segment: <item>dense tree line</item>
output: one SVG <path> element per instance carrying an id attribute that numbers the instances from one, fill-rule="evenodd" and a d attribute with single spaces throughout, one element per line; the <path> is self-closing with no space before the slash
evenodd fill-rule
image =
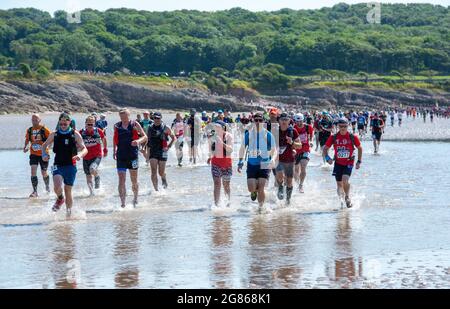
<path id="1" fill-rule="evenodd" d="M 81 24 L 68 23 L 65 11 L 56 11 L 53 17 L 48 13 L 34 9 L 22 9 L 0 10 L 0 66 L 29 64 L 31 68 L 93 70 L 112 72 L 127 69 L 135 73 L 146 71 L 162 71 L 177 75 L 180 71 L 201 73 L 215 71 L 212 75 L 218 81 L 228 78 L 253 79 L 269 86 L 273 82 L 285 83 L 286 75 L 310 74 L 319 70 L 332 70 L 356 74 L 362 72 L 384 74 L 394 71 L 412 74 L 426 70 L 446 74 L 450 73 L 450 8 L 428 4 L 392 5 L 382 5 L 381 24 L 370 24 L 365 20 L 368 9 L 365 4 L 349 5 L 341 3 L 333 7 L 316 10 L 295 10 L 285 9 L 274 12 L 252 12 L 238 8 L 215 12 L 204 12 L 183 10 L 170 12 L 152 12 L 129 9 L 111 9 L 104 12 L 88 9 L 81 12 Z"/>

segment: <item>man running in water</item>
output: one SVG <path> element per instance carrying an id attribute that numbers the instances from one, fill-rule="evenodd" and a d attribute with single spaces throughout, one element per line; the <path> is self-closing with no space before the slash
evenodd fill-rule
<path id="1" fill-rule="evenodd" d="M 322 118 L 319 122 L 319 138 L 320 148 L 323 149 L 327 140 L 331 136 L 333 128 L 333 123 L 331 117 L 325 112 L 322 113 Z"/>
<path id="2" fill-rule="evenodd" d="M 153 124 L 153 120 L 150 117 L 150 112 L 148 111 L 144 111 L 143 113 L 143 117 L 140 121 L 140 123 L 142 127 L 144 132 L 148 132 L 148 128 Z M 144 144 L 143 146 L 142 144 L 142 152 L 145 158 L 147 163 L 149 163 L 149 151 L 148 147 Z"/>
<path id="3" fill-rule="evenodd" d="M 353 154 L 355 146 L 358 150 L 358 159 L 356 165 L 356 169 L 360 168 L 362 157 L 362 147 L 360 141 L 357 136 L 348 132 L 348 123 L 347 119 L 343 118 L 338 120 L 338 126 L 339 132 L 329 137 L 323 150 L 323 156 L 330 165 L 333 163 L 333 159 L 327 154 L 332 145 L 333 146 L 335 155 L 335 162 L 333 172 L 333 176 L 335 176 L 337 187 L 337 192 L 339 197 L 344 199 L 347 207 L 351 209 L 352 205 L 350 197 L 350 185 L 349 181 L 354 164 L 354 154 Z"/>
<path id="4" fill-rule="evenodd" d="M 88 152 L 88 151 L 83 142 L 81 135 L 70 126 L 72 120 L 70 115 L 66 113 L 62 113 L 59 118 L 58 127 L 59 129 L 55 132 L 51 133 L 41 148 L 45 149 L 53 144 L 53 151 L 55 154 L 54 165 L 52 169 L 53 175 L 54 191 L 57 197 L 56 201 L 52 208 L 53 211 L 58 211 L 65 202 L 66 206 L 66 216 L 70 216 L 73 203 L 72 190 L 76 177 L 77 169 L 76 162 L 81 160 Z M 42 153 L 43 160 L 48 162 L 50 156 L 45 152 Z M 64 193 L 63 190 L 63 182 L 64 184 Z"/>
<path id="5" fill-rule="evenodd" d="M 176 154 L 178 162 L 178 166 L 180 167 L 182 166 L 183 154 L 184 139 L 185 123 L 180 113 L 177 113 L 175 118 L 172 124 L 171 128 L 175 134 L 176 140 L 175 144 Z"/>
<path id="6" fill-rule="evenodd" d="M 232 173 L 232 159 L 231 155 L 233 150 L 233 135 L 227 132 L 228 128 L 226 123 L 219 120 L 214 123 L 214 129 L 211 133 L 210 142 L 210 151 L 207 163 L 211 165 L 211 170 L 214 186 L 214 197 L 215 205 L 218 206 L 220 201 L 221 185 L 223 186 L 227 200 L 227 208 L 230 204 L 230 184 Z"/>
<path id="7" fill-rule="evenodd" d="M 190 152 L 189 150 L 190 158 L 190 162 L 192 162 L 195 166 L 197 157 L 198 147 L 200 141 L 201 127 L 201 120 L 200 118 L 196 116 L 196 110 L 192 109 L 190 113 L 190 117 L 188 118 L 187 123 L 186 123 L 189 130 L 190 136 Z"/>
<path id="8" fill-rule="evenodd" d="M 365 135 L 365 131 L 366 119 L 363 113 L 361 112 L 360 112 L 357 119 L 358 131 L 360 137 L 363 137 Z"/>
<path id="9" fill-rule="evenodd" d="M 277 196 L 279 200 L 284 200 L 284 185 L 286 185 L 286 201 L 289 206 L 293 190 L 294 169 L 296 150 L 302 147 L 298 132 L 290 124 L 291 119 L 287 113 L 281 113 L 279 120 L 279 147 L 278 164 L 276 170 L 276 179 L 278 187 L 278 192 Z"/>
<path id="10" fill-rule="evenodd" d="M 101 162 L 102 157 L 105 156 L 106 157 L 108 152 L 107 147 L 107 141 L 104 134 L 102 129 L 95 127 L 95 119 L 92 115 L 86 118 L 85 124 L 85 128 L 80 131 L 84 143 L 88 151 L 87 155 L 83 157 L 83 167 L 86 178 L 87 184 L 91 195 L 94 195 L 94 191 L 93 176 L 95 181 L 95 189 L 100 189 L 100 177 L 98 173 L 98 169 Z M 103 144 L 103 150 L 101 149 Z"/>
<path id="11" fill-rule="evenodd" d="M 175 136 L 170 128 L 162 122 L 162 114 L 159 112 L 155 112 L 153 116 L 154 118 L 154 123 L 149 126 L 147 134 L 148 138 L 147 146 L 150 153 L 149 157 L 150 161 L 151 173 L 151 177 L 152 181 L 155 191 L 158 191 L 158 173 L 161 178 L 163 189 L 168 187 L 165 171 L 169 148 L 170 149 L 175 141 Z M 170 136 L 170 142 L 168 145 L 168 139 Z"/>
<path id="12" fill-rule="evenodd" d="M 43 125 L 41 125 L 41 120 L 39 114 L 35 114 L 31 116 L 32 123 L 32 127 L 28 128 L 26 134 L 25 140 L 25 144 L 23 150 L 26 154 L 30 149 L 29 163 L 31 167 L 31 180 L 33 191 L 29 197 L 34 198 L 38 197 L 38 191 L 37 193 L 38 183 L 37 171 L 39 164 L 41 169 L 41 174 L 43 178 L 47 192 L 50 192 L 49 180 L 49 176 L 47 171 L 48 167 L 48 161 L 44 161 L 42 157 L 42 153 L 44 152 L 48 154 L 48 148 L 43 149 L 42 146 L 48 138 L 51 133 L 49 129 Z M 29 148 L 29 144 L 32 146 Z"/>
<path id="13" fill-rule="evenodd" d="M 398 122 L 398 126 L 401 127 L 402 122 L 403 112 L 402 110 L 398 110 L 397 114 Z"/>
<path id="14" fill-rule="evenodd" d="M 126 207 L 126 173 L 129 169 L 132 185 L 132 189 L 134 196 L 133 204 L 135 208 L 138 202 L 138 193 L 139 189 L 138 180 L 138 172 L 139 164 L 138 160 L 139 146 L 147 142 L 147 137 L 141 126 L 138 122 L 130 120 L 130 111 L 127 109 L 123 109 L 118 112 L 121 120 L 121 121 L 115 124 L 114 129 L 114 144 L 113 157 L 117 162 L 117 169 L 119 180 L 118 189 L 122 208 Z"/>
<path id="15" fill-rule="evenodd" d="M 108 123 L 106 119 L 106 115 L 105 114 L 101 114 L 99 120 L 97 120 L 95 126 L 103 131 L 103 132 L 106 136 L 106 132 L 108 125 Z"/>
<path id="16" fill-rule="evenodd" d="M 306 170 L 308 163 L 310 159 L 310 142 L 313 137 L 313 129 L 312 125 L 304 124 L 304 117 L 301 113 L 294 116 L 295 128 L 299 134 L 299 136 L 302 147 L 296 150 L 295 173 L 295 177 L 299 184 L 299 192 L 304 193 L 303 183 L 306 177 Z"/>
<path id="17" fill-rule="evenodd" d="M 253 122 L 249 130 L 245 132 L 243 142 L 240 149 L 239 155 L 238 172 L 241 173 L 244 163 L 244 158 L 248 150 L 247 171 L 247 182 L 248 190 L 251 194 L 251 198 L 254 202 L 257 198 L 258 200 L 260 212 L 261 211 L 265 201 L 265 186 L 270 176 L 270 170 L 274 168 L 277 151 L 275 139 L 271 132 L 264 128 L 264 119 L 261 112 L 257 112 L 253 117 Z"/>
<path id="18" fill-rule="evenodd" d="M 381 141 L 382 131 L 383 133 L 384 124 L 383 120 L 378 116 L 378 113 L 375 113 L 370 125 L 372 132 L 372 136 L 374 148 L 374 153 L 376 154 L 378 153 Z"/>

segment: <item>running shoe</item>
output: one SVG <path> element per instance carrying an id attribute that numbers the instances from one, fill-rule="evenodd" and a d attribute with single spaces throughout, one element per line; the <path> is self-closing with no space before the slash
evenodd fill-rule
<path id="1" fill-rule="evenodd" d="M 37 198 L 38 196 L 38 194 L 35 190 L 34 192 L 30 194 L 29 198 Z"/>
<path id="2" fill-rule="evenodd" d="M 251 195 L 251 200 L 254 201 L 257 199 L 257 192 L 252 192 Z"/>
<path id="3" fill-rule="evenodd" d="M 277 196 L 279 200 L 283 200 L 284 196 L 284 187 L 283 185 L 279 185 L 278 187 L 278 191 Z"/>
<path id="4" fill-rule="evenodd" d="M 299 191 L 300 193 L 304 193 L 304 190 L 303 185 L 299 185 Z"/>
<path id="5" fill-rule="evenodd" d="M 353 206 L 349 197 L 347 197 L 349 196 L 345 197 L 345 201 L 347 208 L 351 208 Z"/>
<path id="6" fill-rule="evenodd" d="M 167 180 L 166 179 L 162 179 L 162 185 L 164 189 L 167 189 L 168 185 Z"/>
<path id="7" fill-rule="evenodd" d="M 56 212 L 60 210 L 61 206 L 65 203 L 65 199 L 63 198 L 58 198 L 52 208 L 53 211 Z"/>

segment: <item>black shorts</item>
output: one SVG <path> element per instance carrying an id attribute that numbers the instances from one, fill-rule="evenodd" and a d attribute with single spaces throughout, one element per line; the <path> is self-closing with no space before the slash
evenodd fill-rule
<path id="1" fill-rule="evenodd" d="M 168 155 L 167 157 L 167 152 L 159 151 L 150 151 L 149 159 L 155 159 L 159 161 L 167 161 Z"/>
<path id="2" fill-rule="evenodd" d="M 300 153 L 296 155 L 296 158 L 295 165 L 299 165 L 301 162 L 301 160 L 305 160 L 309 161 L 310 160 L 309 155 L 310 157 L 310 152 L 303 152 L 305 153 Z"/>
<path id="3" fill-rule="evenodd" d="M 382 132 L 372 132 L 372 138 L 378 140 L 376 141 L 380 141 L 381 140 Z"/>
<path id="4" fill-rule="evenodd" d="M 331 175 L 335 176 L 337 182 L 343 181 L 342 180 L 343 175 L 346 175 L 351 176 L 353 165 L 340 165 L 336 164 L 334 165 L 333 174 Z"/>
<path id="5" fill-rule="evenodd" d="M 261 168 L 261 165 L 254 165 L 248 164 L 247 167 L 247 179 L 258 179 L 260 178 L 269 179 L 271 169 L 263 168 Z"/>
<path id="6" fill-rule="evenodd" d="M 365 125 L 363 124 L 358 124 L 358 130 L 364 130 L 365 129 Z"/>
<path id="7" fill-rule="evenodd" d="M 31 156 L 30 154 L 29 161 L 30 166 L 35 165 L 40 165 L 41 169 L 41 170 L 46 171 L 48 168 L 49 164 L 48 160 L 47 162 L 42 159 L 42 156 L 32 155 Z"/>
<path id="8" fill-rule="evenodd" d="M 353 125 L 351 126 L 356 126 L 357 121 L 356 123 L 356 121 L 351 123 Z"/>
<path id="9" fill-rule="evenodd" d="M 83 169 L 85 174 L 87 175 L 91 175 L 91 169 L 96 170 L 97 170 L 101 162 L 101 158 L 99 157 L 88 160 L 83 160 Z"/>
<path id="10" fill-rule="evenodd" d="M 137 157 L 136 159 L 122 160 L 117 159 L 116 165 L 117 169 L 119 172 L 123 172 L 127 170 L 138 170 L 139 166 L 139 162 Z"/>
<path id="11" fill-rule="evenodd" d="M 329 132 L 319 132 L 319 142 L 321 147 L 323 147 L 328 139 L 331 135 L 331 133 Z"/>

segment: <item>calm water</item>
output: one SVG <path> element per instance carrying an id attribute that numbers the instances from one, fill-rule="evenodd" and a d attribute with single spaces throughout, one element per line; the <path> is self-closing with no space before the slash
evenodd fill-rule
<path id="1" fill-rule="evenodd" d="M 156 194 L 151 187 L 149 170 L 141 159 L 140 180 L 140 203 L 137 209 L 119 210 L 115 164 L 110 156 L 101 164 L 102 189 L 90 199 L 80 163 L 75 187 L 74 220 L 66 221 L 63 211 L 55 215 L 50 209 L 55 197 L 41 192 L 41 198 L 31 201 L 27 199 L 30 189 L 28 158 L 21 150 L 26 129 L 29 125 L 29 116 L 0 116 L 0 129 L 3 133 L 0 157 L 1 176 L 0 182 L 0 288 L 100 288 L 104 287 L 177 288 L 260 288 L 333 287 L 348 288 L 393 287 L 450 288 L 450 201 L 448 197 L 450 162 L 450 143 L 437 141 L 429 142 L 416 140 L 444 140 L 450 137 L 450 120 L 437 120 L 433 124 L 407 120 L 403 128 L 387 128 L 386 139 L 396 140 L 382 143 L 381 154 L 374 157 L 370 141 L 363 142 L 365 150 L 362 169 L 352 175 L 354 209 L 342 211 L 336 201 L 335 184 L 329 167 L 322 167 L 320 155 L 314 154 L 309 166 L 304 195 L 294 193 L 292 205 L 288 208 L 276 201 L 272 178 L 269 187 L 269 203 L 273 213 L 259 215 L 246 190 L 246 176 L 235 173 L 232 180 L 232 208 L 228 209 L 212 207 L 212 181 L 209 168 L 204 162 L 196 166 L 176 167 L 174 151 L 170 154 L 168 172 L 169 189 Z M 52 127 L 56 124 L 55 116 L 44 116 L 45 123 Z"/>

